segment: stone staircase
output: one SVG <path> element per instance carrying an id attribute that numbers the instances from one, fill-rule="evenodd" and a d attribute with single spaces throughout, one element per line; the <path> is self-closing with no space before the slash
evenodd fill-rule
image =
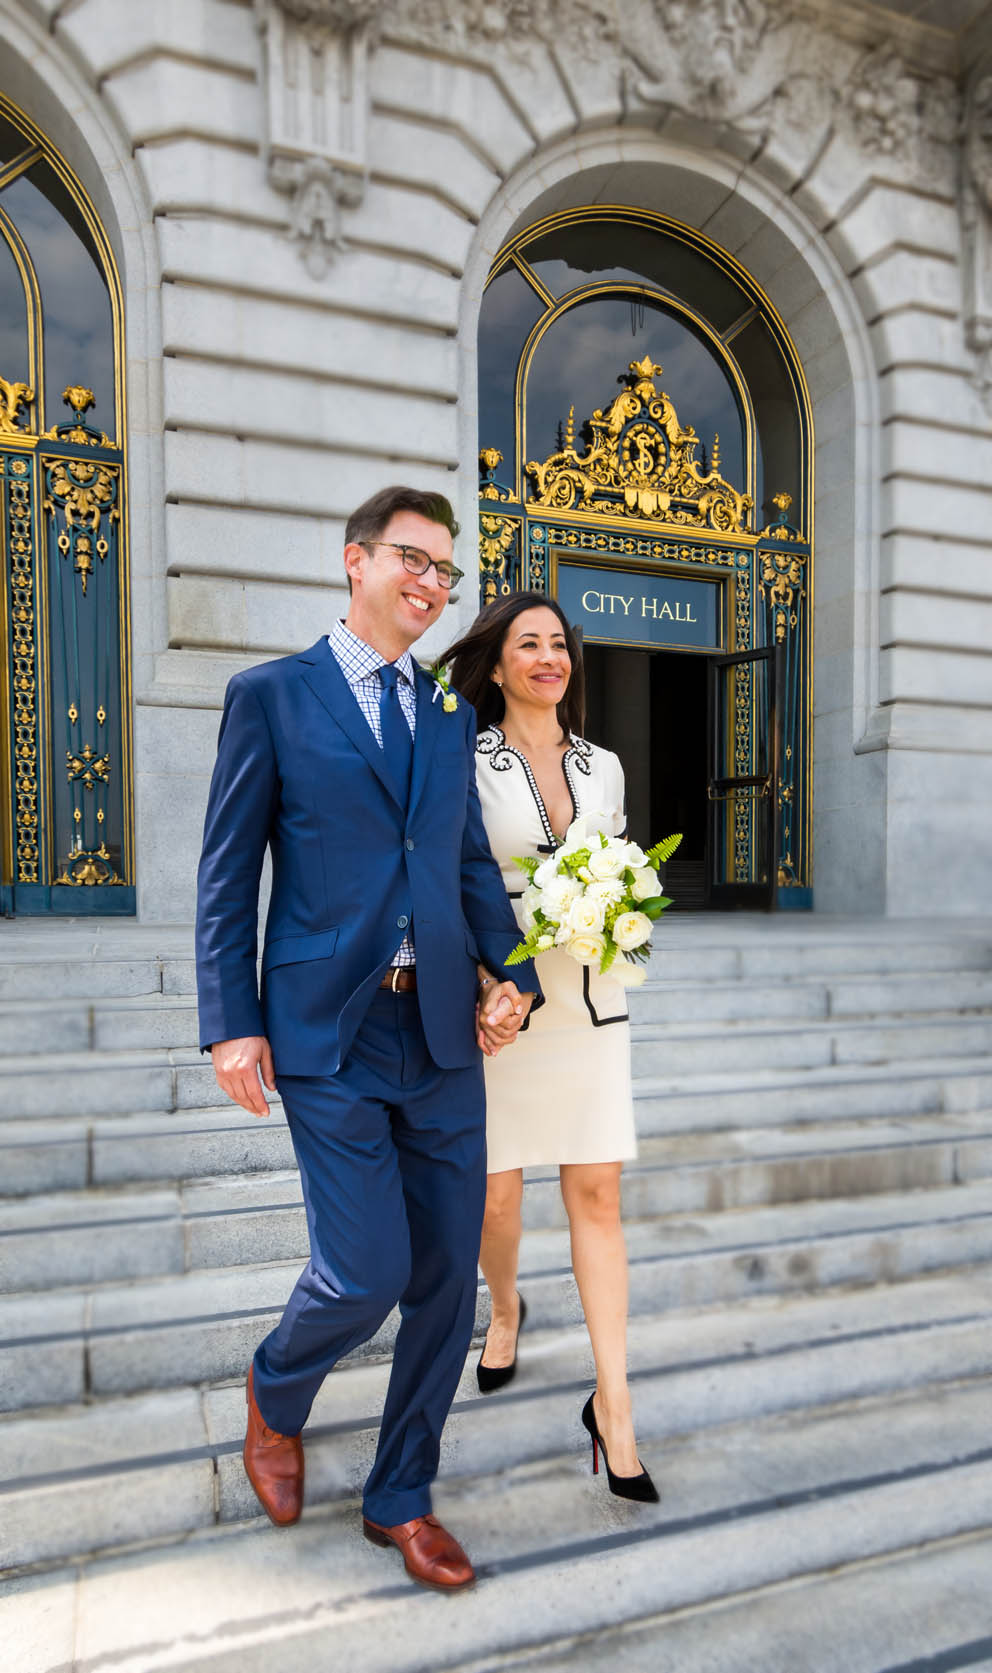
<path id="1" fill-rule="evenodd" d="M 0 1635 L 12 1673 L 299 1670 L 542 1667 L 879 1673 L 992 1664 L 992 924 L 682 917 L 661 923 L 650 984 L 631 994 L 641 1158 L 624 1177 L 631 1274 L 631 1370 L 642 1453 L 664 1494 L 660 1507 L 625 1506 L 591 1476 L 578 1414 L 592 1375 L 555 1177 L 528 1181 L 521 1286 L 530 1308 L 521 1369 L 512 1390 L 480 1401 L 470 1360 L 447 1430 L 437 1505 L 481 1567 L 484 1584 L 457 1601 L 413 1590 L 395 1560 L 361 1540 L 354 1498 L 373 1451 L 394 1321 L 325 1383 L 307 1432 L 308 1512 L 297 1529 L 277 1532 L 261 1519 L 240 1467 L 244 1372 L 254 1345 L 278 1315 L 307 1246 L 298 1182 L 279 1105 L 265 1122 L 216 1103 L 212 1071 L 196 1051 L 189 932 L 132 925 L 35 924 L 0 927 L 0 1568 Z"/>

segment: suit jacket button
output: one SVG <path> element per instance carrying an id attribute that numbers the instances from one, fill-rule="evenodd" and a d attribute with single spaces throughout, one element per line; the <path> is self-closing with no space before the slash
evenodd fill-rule
<path id="1" fill-rule="evenodd" d="M 408 837 L 405 842 L 405 846 L 408 851 L 413 851 L 415 847 L 415 843 L 413 839 Z"/>
<path id="2" fill-rule="evenodd" d="M 402 913 L 397 919 L 397 927 L 404 929 L 409 925 L 409 917 Z"/>

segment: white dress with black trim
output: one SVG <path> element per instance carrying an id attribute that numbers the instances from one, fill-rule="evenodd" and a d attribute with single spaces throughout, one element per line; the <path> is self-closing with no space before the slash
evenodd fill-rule
<path id="1" fill-rule="evenodd" d="M 488 1169 L 493 1173 L 524 1166 L 617 1161 L 636 1157 L 626 990 L 614 979 L 579 965 L 561 949 L 540 954 L 537 967 L 546 1001 L 513 1045 L 486 1059 Z M 477 780 L 486 832 L 519 920 L 526 879 L 514 862 L 514 856 L 545 857 L 564 833 L 553 833 L 531 766 L 523 754 L 507 744 L 501 728 L 493 726 L 480 734 L 477 741 Z M 602 813 L 606 831 L 622 835 L 626 826 L 623 770 L 616 755 L 573 735 L 561 762 L 575 815 Z"/>

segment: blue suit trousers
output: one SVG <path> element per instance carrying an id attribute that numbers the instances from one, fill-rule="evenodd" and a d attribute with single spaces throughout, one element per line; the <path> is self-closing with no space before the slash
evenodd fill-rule
<path id="1" fill-rule="evenodd" d="M 277 1077 L 301 1173 L 312 1253 L 279 1323 L 255 1352 L 253 1389 L 265 1423 L 285 1435 L 300 1432 L 324 1378 L 341 1356 L 369 1339 L 398 1302 L 401 1316 L 376 1457 L 364 1492 L 364 1514 L 386 1527 L 429 1513 L 443 1426 L 460 1377 L 473 1328 L 486 1178 L 484 1078 L 481 1058 L 467 1068 L 442 1070 L 432 1061 L 424 1037 L 416 995 L 378 990 L 338 1073 L 329 1077 Z"/>

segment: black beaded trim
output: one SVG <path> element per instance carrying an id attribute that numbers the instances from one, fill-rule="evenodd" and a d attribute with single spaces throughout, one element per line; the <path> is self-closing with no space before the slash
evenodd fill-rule
<path id="1" fill-rule="evenodd" d="M 495 723 L 478 736 L 476 744 L 477 752 L 487 757 L 491 768 L 497 771 L 506 771 L 512 767 L 514 758 L 520 762 L 528 782 L 551 852 L 561 844 L 554 833 L 530 763 L 522 752 L 507 744 L 503 730 Z M 570 734 L 570 744 L 562 759 L 562 769 L 572 805 L 573 820 L 579 816 L 578 801 L 570 771 L 572 767 L 586 776 L 590 775 L 593 746 L 583 739 Z"/>

